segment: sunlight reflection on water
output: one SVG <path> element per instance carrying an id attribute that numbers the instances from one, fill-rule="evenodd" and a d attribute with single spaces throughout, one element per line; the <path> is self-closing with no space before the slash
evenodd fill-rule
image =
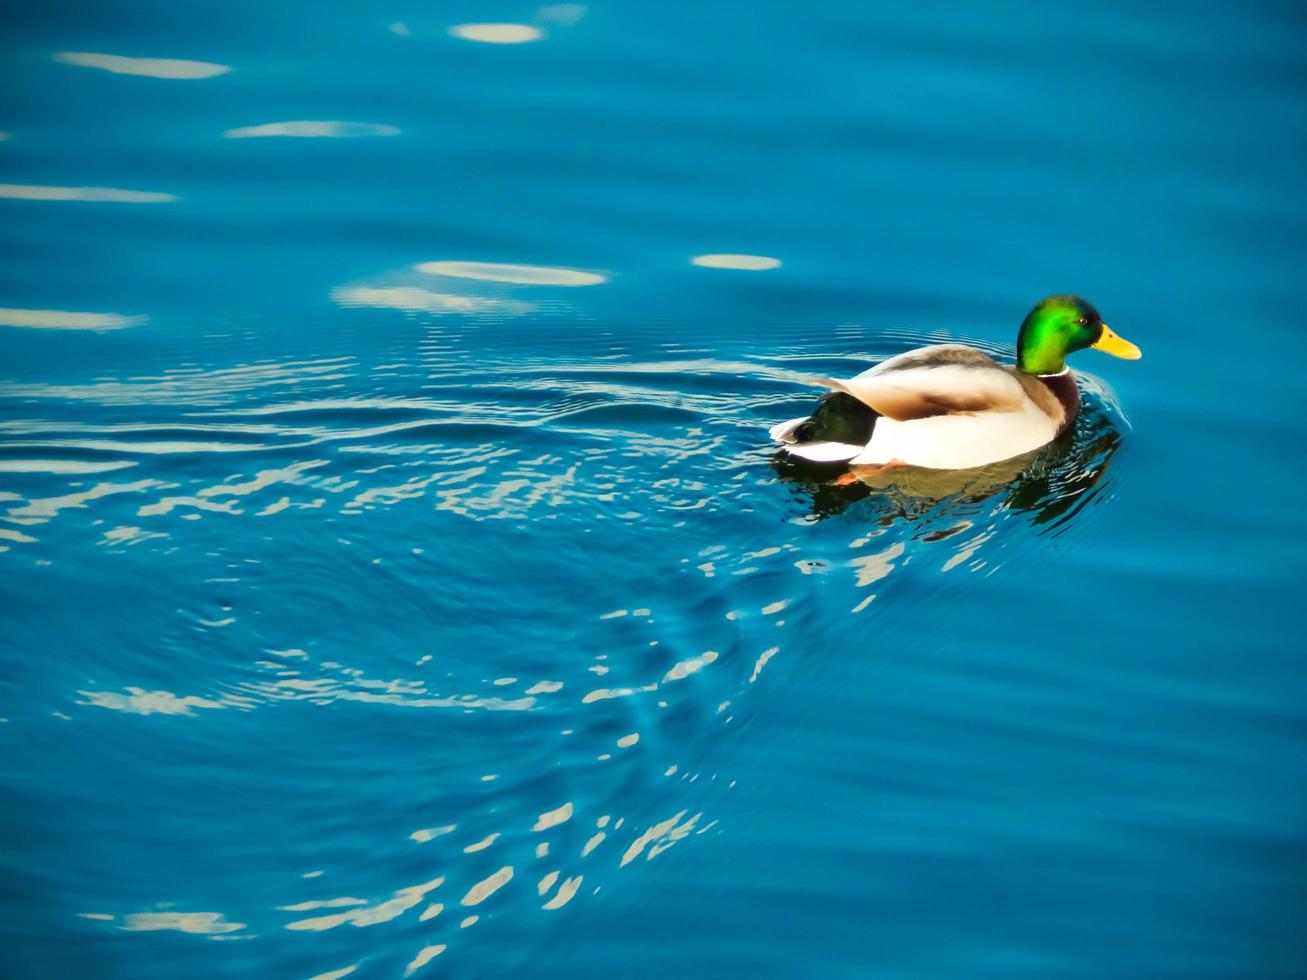
<path id="1" fill-rule="evenodd" d="M 357 975 L 780 975 L 799 961 L 819 975 L 1176 975 L 1272 968 L 1295 923 L 1278 919 L 1301 875 L 1265 855 L 1301 837 L 1291 792 L 1301 674 L 1288 624 L 1301 524 L 1289 493 L 1258 498 L 1272 532 L 1250 525 L 1203 461 L 1219 445 L 1241 472 L 1294 466 L 1292 378 L 1192 339 L 1216 321 L 1279 341 L 1294 332 L 1298 158 L 1293 49 L 1279 13 L 1189 11 L 1184 25 L 1109 3 L 1021 19 L 954 6 L 947 17 L 849 4 L 797 13 L 779 7 L 531 5 L 472 23 L 439 8 L 365 12 L 257 4 L 215 17 L 145 3 L 128 19 L 68 13 L 31 5 L 6 36 L 15 83 L 2 124 L 7 281 L 0 318 L 0 558 L 10 577 L 1 648 L 8 882 L 0 973 L 28 976 Z M 777 457 L 766 428 L 812 404 L 811 375 L 845 376 L 919 344 L 960 339 L 1005 359 L 1023 306 L 1044 291 L 1084 287 L 1151 355 L 1136 375 L 1103 368 L 1141 422 L 1136 432 L 1105 383 L 1080 373 L 1085 405 L 1074 429 L 1046 450 L 977 472 L 836 475 Z M 1070 60 L 1047 37 L 1075 37 L 1084 57 Z"/>
<path id="2" fill-rule="evenodd" d="M 74 201 L 147 204 L 175 202 L 176 196 L 168 193 L 105 187 L 76 187 L 18 184 L 0 184 L 0 198 L 40 201 Z"/>
<path id="3" fill-rule="evenodd" d="M 135 75 L 162 79 L 189 80 L 207 79 L 228 73 L 232 70 L 230 66 L 206 62 L 176 59 L 144 58 L 86 52 L 60 52 L 53 57 L 55 61 L 74 66 L 95 68 L 117 74 Z"/>

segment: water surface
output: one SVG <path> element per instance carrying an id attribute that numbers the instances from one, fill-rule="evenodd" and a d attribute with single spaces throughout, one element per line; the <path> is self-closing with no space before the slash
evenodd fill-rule
<path id="1" fill-rule="evenodd" d="M 1073 10 L 942 3 L 891 12 L 843 2 L 799 10 L 739 3 L 479 6 L 137 3 L 130 11 L 60 1 L 12 15 L 0 50 L 0 507 L 0 933 L 0 973 L 15 976 L 525 976 L 1290 977 L 1300 968 L 1307 859 L 1302 768 L 1307 682 L 1296 616 L 1304 582 L 1304 451 L 1295 352 L 1306 298 L 1302 17 L 1287 5 L 1202 3 L 1167 13 L 1112 2 Z M 1085 407 L 1074 431 L 1046 452 L 965 486 L 840 485 L 774 458 L 765 428 L 811 404 L 805 374 L 847 374 L 920 343 L 959 339 L 1007 357 L 1022 315 L 1043 294 L 1080 292 L 1146 354 L 1137 364 L 1078 354 Z"/>

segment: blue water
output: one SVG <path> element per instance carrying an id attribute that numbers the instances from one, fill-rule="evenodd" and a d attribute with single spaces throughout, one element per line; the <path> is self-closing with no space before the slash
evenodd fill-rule
<path id="1" fill-rule="evenodd" d="M 8 11 L 0 58 L 0 889 L 0 976 L 21 977 L 1221 977 L 1301 976 L 1307 915 L 1307 671 L 1299 617 L 1307 576 L 1300 340 L 1307 297 L 1307 108 L 1303 10 L 1280 3 L 1125 4 L 567 4 L 53 3 Z M 847 374 L 920 343 L 957 338 L 1009 358 L 1018 322 L 1043 294 L 1082 293 L 1145 359 L 1076 355 L 1086 406 L 1073 434 L 1023 466 L 969 486 L 835 485 L 773 459 L 764 429 L 812 403 L 801 374 Z M 693 264 L 722 252 L 774 259 L 753 270 Z"/>

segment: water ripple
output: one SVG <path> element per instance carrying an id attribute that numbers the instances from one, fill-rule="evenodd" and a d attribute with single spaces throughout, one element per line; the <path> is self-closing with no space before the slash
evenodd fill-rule
<path id="1" fill-rule="evenodd" d="M 190 912 L 107 899 L 87 919 L 117 931 L 171 930 L 261 943 L 270 931 L 312 936 L 378 927 L 408 944 L 408 971 L 466 943 L 486 917 L 560 913 L 675 846 L 723 830 L 715 813 L 735 785 L 729 762 L 758 711 L 806 661 L 801 642 L 820 617 L 873 618 L 888 597 L 943 576 L 992 573 L 1031 543 L 1012 523 L 1065 531 L 1088 500 L 1111 491 L 1107 468 L 1119 440 L 1108 394 L 1088 379 L 1089 404 L 1065 446 L 961 486 L 849 483 L 793 467 L 765 445 L 765 424 L 810 394 L 803 378 L 849 358 L 796 347 L 773 359 L 639 358 L 481 364 L 479 375 L 391 359 L 384 395 L 367 388 L 375 366 L 329 357 L 53 385 L 3 385 L 0 397 L 25 411 L 0 423 L 0 472 L 12 482 L 0 500 L 4 557 L 60 563 L 52 542 L 76 534 L 100 544 L 99 568 L 158 552 L 172 555 L 196 600 L 175 610 L 165 632 L 146 641 L 194 663 L 185 687 L 145 663 L 100 664 L 58 704 L 143 727 L 168 722 L 185 743 L 244 728 L 241 718 L 275 712 L 297 731 L 310 711 L 373 726 L 376 745 L 414 737 L 402 718 L 420 712 L 432 734 L 459 746 L 457 764 L 431 757 L 428 789 L 416 787 L 388 822 L 392 839 L 363 872 L 336 846 L 285 886 L 279 907 Z M 600 525 L 625 558 L 615 569 L 589 560 L 590 536 Z M 91 403 L 105 413 L 94 423 L 68 414 L 67 406 Z M 451 534 L 450 519 L 480 524 L 475 536 Z M 129 467 L 132 480 L 79 480 Z M 338 943 L 340 959 L 358 959 L 362 946 Z M 366 773 L 376 753 L 343 760 Z M 666 581 L 644 582 L 646 567 Z M 505 574 L 523 584 L 505 592 Z"/>

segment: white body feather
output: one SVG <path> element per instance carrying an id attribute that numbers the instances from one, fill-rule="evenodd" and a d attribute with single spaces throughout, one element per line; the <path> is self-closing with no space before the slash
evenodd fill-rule
<path id="1" fill-rule="evenodd" d="M 895 461 L 921 467 L 941 469 L 967 469 L 1018 456 L 1042 447 L 1056 437 L 1060 427 L 1033 403 L 1027 400 L 1019 412 L 990 412 L 968 415 L 944 415 L 907 421 L 898 421 L 884 417 L 877 419 L 871 441 L 859 454 L 850 460 L 850 465 L 881 465 Z"/>
<path id="2" fill-rule="evenodd" d="M 848 462 L 864 451 L 868 447 L 833 441 L 814 441 L 800 444 L 786 444 L 786 449 L 790 454 L 812 462 L 823 463 Z M 773 441 L 784 444 L 786 436 L 809 419 L 805 416 L 777 424 L 770 429 L 769 434 Z"/>

